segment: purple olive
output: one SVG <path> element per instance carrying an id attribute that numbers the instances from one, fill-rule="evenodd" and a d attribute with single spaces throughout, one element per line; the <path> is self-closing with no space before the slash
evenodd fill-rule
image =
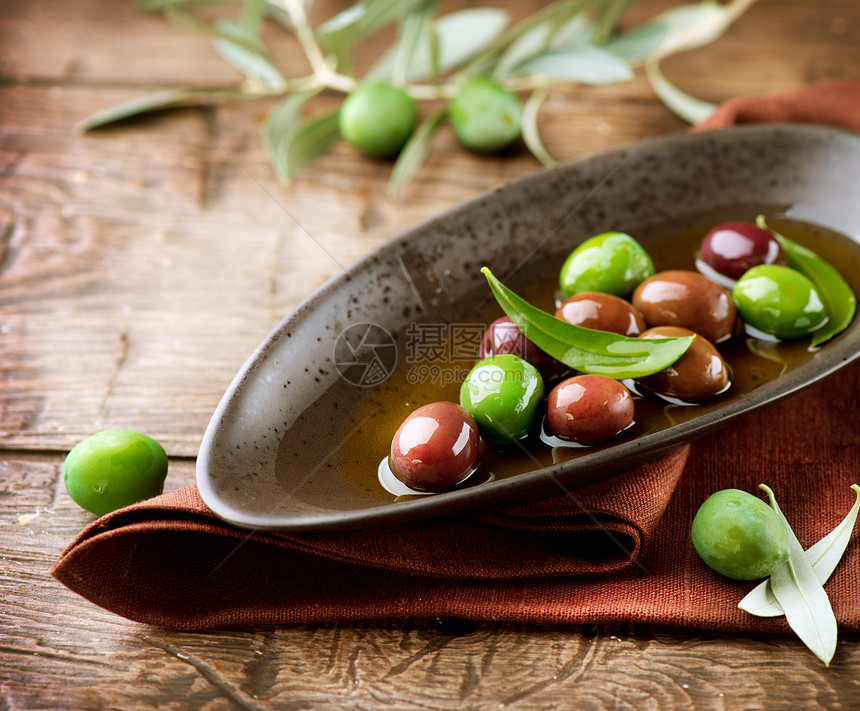
<path id="1" fill-rule="evenodd" d="M 391 468 L 396 477 L 413 489 L 425 491 L 436 491 L 446 489 L 458 483 L 468 476 L 477 466 L 479 439 L 477 426 L 473 417 L 458 405 L 450 402 L 435 402 L 418 408 L 407 417 L 396 432 L 391 443 L 390 460 Z"/>
<path id="2" fill-rule="evenodd" d="M 718 272 L 736 281 L 751 267 L 763 264 L 786 264 L 784 253 L 777 239 L 768 231 L 748 222 L 730 222 L 718 226 L 709 231 L 701 245 L 700 256 L 703 261 Z"/>
<path id="3" fill-rule="evenodd" d="M 612 438 L 631 424 L 634 417 L 634 404 L 631 394 L 623 384 L 609 377 L 600 375 L 581 375 L 564 380 L 551 391 L 547 399 L 546 424 L 550 432 L 558 437 L 582 444 L 594 444 Z"/>
<path id="4" fill-rule="evenodd" d="M 642 314 L 649 327 L 666 326 L 676 326 L 688 329 L 703 336 L 712 343 L 720 343 L 730 338 L 736 331 L 738 322 L 737 309 L 729 293 L 721 286 L 695 271 L 671 270 L 658 273 L 642 282 L 634 292 L 632 303 Z"/>
<path id="5" fill-rule="evenodd" d="M 566 367 L 547 354 L 530 341 L 508 317 L 502 317 L 493 322 L 487 329 L 483 337 L 480 347 L 479 359 L 483 359 L 490 356 L 509 354 L 517 355 L 532 365 L 546 378 L 559 373 Z"/>
<path id="6" fill-rule="evenodd" d="M 614 295 L 597 292 L 580 292 L 566 299 L 556 311 L 555 317 L 581 327 L 611 332 L 630 337 L 637 337 L 646 327 L 643 317 L 630 303 Z"/>

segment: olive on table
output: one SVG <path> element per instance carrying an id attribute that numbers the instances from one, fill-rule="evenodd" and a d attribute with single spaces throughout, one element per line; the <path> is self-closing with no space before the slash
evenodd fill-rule
<path id="1" fill-rule="evenodd" d="M 535 367 L 518 356 L 511 354 L 504 354 L 486 358 L 478 362 L 465 378 L 460 391 L 460 405 L 474 417 L 482 437 L 490 443 L 501 445 L 512 443 L 527 436 L 531 429 L 543 399 L 544 391 L 543 379 Z"/>
<path id="2" fill-rule="evenodd" d="M 737 281 L 748 269 L 761 264 L 785 264 L 785 255 L 779 242 L 772 233 L 750 222 L 730 222 L 715 227 L 707 233 L 701 245 L 700 258 L 719 273 Z"/>
<path id="3" fill-rule="evenodd" d="M 511 354 L 519 356 L 534 366 L 545 378 L 561 372 L 565 366 L 539 348 L 525 336 L 509 317 L 501 317 L 492 323 L 485 332 L 480 345 L 479 355 L 481 359 L 494 355 Z"/>
<path id="4" fill-rule="evenodd" d="M 441 401 L 419 407 L 408 416 L 397 430 L 392 440 L 390 452 L 390 463 L 393 474 L 410 488 L 423 491 L 436 491 L 450 488 L 465 479 L 477 466 L 479 442 L 477 425 L 471 415 L 455 403 Z"/>
<path id="5" fill-rule="evenodd" d="M 611 332 L 630 337 L 637 337 L 646 327 L 643 317 L 631 303 L 611 294 L 596 292 L 580 292 L 567 298 L 555 312 L 557 318 L 582 327 Z"/>
<path id="6" fill-rule="evenodd" d="M 522 110 L 518 97 L 499 83 L 486 77 L 476 77 L 466 82 L 459 90 L 447 109 L 449 118 L 456 136 L 463 146 L 472 151 L 483 153 L 496 152 L 510 145 L 520 135 Z"/>
<path id="7" fill-rule="evenodd" d="M 65 486 L 72 499 L 83 508 L 97 515 L 103 515 L 162 493 L 168 469 L 168 461 L 163 446 L 147 435 L 127 429 L 109 429 L 97 433 L 78 443 L 68 454 L 63 464 L 63 474 Z"/>
<path id="8" fill-rule="evenodd" d="M 610 439 L 631 425 L 634 418 L 634 402 L 630 393 L 623 384 L 605 375 L 577 375 L 563 381 L 553 388 L 547 398 L 546 421 L 547 429 L 555 436 L 582 444 L 594 444 Z"/>
<path id="9" fill-rule="evenodd" d="M 686 352 L 672 365 L 651 375 L 638 379 L 637 382 L 653 392 L 690 403 L 701 402 L 719 394 L 729 387 L 731 379 L 729 367 L 714 345 L 702 336 L 688 329 L 670 326 L 650 328 L 641 334 L 641 338 L 659 338 L 696 336 Z"/>
<path id="10" fill-rule="evenodd" d="M 632 303 L 642 314 L 649 327 L 664 326 L 679 326 L 696 332 L 716 345 L 732 337 L 737 329 L 737 309 L 729 293 L 718 284 L 697 272 L 680 270 L 668 270 L 656 274 L 640 283 L 633 294 Z"/>
<path id="11" fill-rule="evenodd" d="M 562 291 L 565 297 L 584 291 L 593 291 L 607 293 L 622 297 L 628 297 L 638 284 L 655 272 L 653 262 L 643 247 L 630 235 L 618 232 L 607 232 L 587 239 L 571 252 L 561 268 L 559 280 Z"/>
<path id="12" fill-rule="evenodd" d="M 788 267 L 777 265 L 760 265 L 749 270 L 738 281 L 733 290 L 732 295 L 744 321 L 754 328 L 783 340 L 797 339 L 808 335 L 822 326 L 828 319 L 827 310 L 820 293 L 811 280 L 801 273 Z"/>
<path id="13" fill-rule="evenodd" d="M 773 509 L 760 499 L 746 492 L 736 489 L 726 489 L 713 494 L 702 504 L 694 518 L 691 529 L 691 536 L 694 547 L 704 562 L 715 571 L 730 578 L 741 580 L 756 580 L 767 576 L 789 559 L 788 536 L 784 525 Z"/>
<path id="14" fill-rule="evenodd" d="M 415 101 L 401 89 L 385 81 L 378 81 L 360 85 L 345 99 L 341 107 L 338 119 L 340 133 L 346 141 L 368 156 L 376 158 L 384 158 L 392 156 L 399 152 L 413 132 L 418 119 L 418 111 Z"/>

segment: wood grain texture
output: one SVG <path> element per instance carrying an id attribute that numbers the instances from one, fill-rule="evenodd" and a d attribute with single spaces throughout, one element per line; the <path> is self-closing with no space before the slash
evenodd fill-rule
<path id="1" fill-rule="evenodd" d="M 74 595 L 47 575 L 59 552 L 92 517 L 72 503 L 61 484 L 62 455 L 81 438 L 103 427 L 134 427 L 160 439 L 171 454 L 170 489 L 193 482 L 196 448 L 213 409 L 241 363 L 272 327 L 315 288 L 388 238 L 460 201 L 539 167 L 520 147 L 499 158 L 463 154 L 446 128 L 437 137 L 431 158 L 398 200 L 385 197 L 390 163 L 367 161 L 343 145 L 305 171 L 290 188 L 276 185 L 257 137 L 260 121 L 272 102 L 234 102 L 162 113 L 82 137 L 74 124 L 93 111 L 167 87 L 231 85 L 239 79 L 203 38 L 115 0 L 7 1 L 0 4 L 0 509 L 0 707 L 12 709 L 496 709 L 501 708 L 662 709 L 857 708 L 860 649 L 855 638 L 845 638 L 827 671 L 795 639 L 750 639 L 646 628 L 539 628 L 489 622 L 476 626 L 412 621 L 180 634 L 127 622 Z M 860 5 L 854 0 L 761 0 L 717 44 L 664 62 L 664 71 L 682 88 L 710 101 L 795 87 L 828 79 L 860 78 Z M 639 139 L 684 130 L 640 77 L 623 85 L 555 89 L 540 113 L 546 143 L 553 155 L 567 160 Z M 293 41 L 279 38 L 273 50 L 279 64 L 292 67 L 304 60 Z M 631 24 L 675 4 L 669 0 L 644 0 L 631 13 Z M 366 67 L 391 37 L 379 36 L 357 59 Z M 504 2 L 518 18 L 543 5 L 533 0 Z M 323 17 L 347 2 L 319 1 L 314 10 Z M 315 111 L 334 106 L 338 98 L 324 94 L 313 101 Z"/>

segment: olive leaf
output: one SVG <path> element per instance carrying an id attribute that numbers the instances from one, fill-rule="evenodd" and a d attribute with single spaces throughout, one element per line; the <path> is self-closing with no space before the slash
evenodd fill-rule
<path id="1" fill-rule="evenodd" d="M 459 67 L 491 43 L 507 26 L 509 19 L 507 11 L 495 8 L 473 8 L 449 13 L 438 18 L 433 24 L 434 41 L 426 34 L 419 38 L 412 53 L 412 60 L 406 74 L 406 79 L 411 82 L 422 81 L 437 73 L 446 73 Z M 386 52 L 365 75 L 365 79 L 381 79 L 391 76 L 396 56 L 396 48 Z M 438 58 L 435 72 L 432 48 L 432 41 L 438 42 Z"/>
<path id="2" fill-rule="evenodd" d="M 828 321 L 819 329 L 813 332 L 811 342 L 813 346 L 821 345 L 846 329 L 853 320 L 857 307 L 857 299 L 852 289 L 837 269 L 810 250 L 780 234 L 768 226 L 764 216 L 759 214 L 755 223 L 761 228 L 770 231 L 780 243 L 786 256 L 789 266 L 799 271 L 809 278 L 817 288 L 823 299 L 828 313 Z"/>
<path id="3" fill-rule="evenodd" d="M 271 93 L 283 93 L 287 87 L 287 81 L 268 56 L 262 45 L 247 28 L 229 21 L 220 21 L 215 24 L 217 34 L 213 38 L 213 44 L 222 58 L 245 75 L 246 79 L 254 85 L 259 85 Z"/>
<path id="4" fill-rule="evenodd" d="M 547 96 L 546 90 L 540 88 L 535 90 L 524 104 L 521 121 L 521 127 L 523 140 L 530 152 L 545 166 L 550 167 L 556 162 L 549 153 L 542 142 L 539 131 L 537 118 L 540 107 Z"/>
<path id="5" fill-rule="evenodd" d="M 682 5 L 668 10 L 656 16 L 651 22 L 664 28 L 662 40 L 648 55 L 654 58 L 660 58 L 683 51 L 688 51 L 711 43 L 720 37 L 739 13 L 748 5 L 752 3 L 748 0 L 735 0 L 724 5 L 706 0 L 697 4 Z"/>
<path id="6" fill-rule="evenodd" d="M 668 367 L 684 354 L 695 337 L 651 339 L 631 338 L 612 333 L 585 328 L 559 319 L 531 305 L 501 283 L 486 266 L 480 270 L 486 277 L 493 295 L 506 314 L 528 339 L 545 352 L 568 366 L 586 373 L 599 374 L 619 379 L 644 377 Z"/>
<path id="7" fill-rule="evenodd" d="M 76 128 L 81 132 L 85 132 L 136 116 L 164 109 L 185 106 L 207 104 L 218 98 L 251 98 L 247 92 L 237 87 L 213 87 L 211 88 L 185 88 L 166 90 L 135 99 L 94 113 L 78 122 Z"/>
<path id="8" fill-rule="evenodd" d="M 168 8 L 176 7 L 215 4 L 228 2 L 226 0 L 136 0 L 135 5 L 138 10 L 146 12 L 150 12 L 163 11 Z"/>
<path id="9" fill-rule="evenodd" d="M 494 78 L 501 80 L 510 75 L 514 69 L 531 58 L 551 50 L 566 49 L 591 43 L 594 36 L 594 22 L 588 17 L 579 13 L 570 18 L 557 14 L 532 27 L 528 31 L 511 41 L 496 63 L 493 73 Z"/>
<path id="10" fill-rule="evenodd" d="M 262 143 L 279 182 L 285 183 L 290 180 L 295 171 L 291 170 L 289 162 L 290 146 L 300 125 L 299 115 L 306 102 L 320 90 L 311 90 L 287 95 L 267 114 L 262 127 Z"/>
<path id="11" fill-rule="evenodd" d="M 596 26 L 592 18 L 584 14 L 577 14 L 559 23 L 551 30 L 548 47 L 559 49 L 595 43 L 595 37 L 597 30 Z"/>
<path id="12" fill-rule="evenodd" d="M 397 43 L 392 50 L 394 54 L 392 63 L 391 80 L 397 86 L 403 85 L 407 80 L 409 69 L 417 46 L 422 37 L 428 38 L 427 29 L 428 24 L 432 22 L 438 3 L 438 1 L 425 3 L 408 14 L 402 21 Z"/>
<path id="13" fill-rule="evenodd" d="M 655 53 L 664 42 L 670 30 L 669 25 L 664 19 L 646 24 L 612 38 L 603 46 L 606 50 L 630 63 L 639 62 L 644 60 Z"/>
<path id="14" fill-rule="evenodd" d="M 693 97 L 680 90 L 665 78 L 659 68 L 659 60 L 672 54 L 694 49 L 711 43 L 721 37 L 731 24 L 754 0 L 734 0 L 723 5 L 707 0 L 694 5 L 683 5 L 661 13 L 640 28 L 641 37 L 647 37 L 649 24 L 654 27 L 653 34 L 660 39 L 642 59 L 646 60 L 647 75 L 653 89 L 664 104 L 681 118 L 692 124 L 701 122 L 713 113 L 716 105 Z M 624 56 L 624 48 L 622 44 L 620 56 Z"/>
<path id="15" fill-rule="evenodd" d="M 503 80 L 510 75 L 511 70 L 523 62 L 548 48 L 553 25 L 550 20 L 537 25 L 510 43 L 495 63 L 492 76 L 498 80 Z"/>
<path id="16" fill-rule="evenodd" d="M 306 91 L 329 90 L 349 95 L 363 81 L 384 80 L 404 89 L 416 101 L 452 100 L 465 80 L 478 76 L 491 77 L 515 94 L 531 94 L 524 107 L 526 123 L 520 128 L 526 145 L 545 166 L 554 162 L 541 141 L 537 116 L 547 86 L 558 83 L 603 84 L 631 79 L 631 63 L 675 53 L 713 41 L 756 0 L 730 0 L 722 5 L 710 0 L 666 10 L 641 27 L 614 36 L 627 10 L 639 0 L 554 0 L 510 26 L 506 9 L 495 7 L 471 7 L 437 16 L 440 0 L 357 0 L 316 25 L 309 18 L 310 0 L 242 0 L 240 18 L 214 20 L 196 11 L 226 0 L 134 0 L 141 11 L 159 11 L 175 23 L 210 36 L 216 51 L 245 77 L 241 86 L 228 89 L 175 89 L 97 113 L 80 123 L 81 130 L 90 130 L 130 116 L 218 97 L 257 98 L 294 95 L 302 96 Z M 283 124 L 295 103 L 280 105 L 281 117 L 271 113 L 261 133 L 275 173 L 282 181 L 330 147 L 336 138 L 332 116 L 296 129 L 274 131 L 274 123 Z M 260 36 L 264 22 L 293 34 L 306 59 L 298 76 L 286 75 L 273 60 Z M 361 78 L 354 75 L 351 56 L 358 43 L 394 23 L 400 24 L 396 41 Z M 427 134 L 417 136 L 410 152 L 392 173 L 389 189 L 398 190 L 426 158 Z M 657 94 L 672 99 L 672 92 L 665 88 Z M 424 128 L 439 127 L 435 117 Z M 298 146 L 305 138 L 312 142 L 306 147 Z"/>
<path id="17" fill-rule="evenodd" d="M 664 104 L 674 113 L 682 119 L 691 124 L 700 123 L 709 117 L 718 106 L 713 103 L 707 102 L 691 96 L 679 89 L 667 80 L 659 69 L 659 59 L 649 59 L 645 65 L 647 78 L 655 92 Z"/>
<path id="18" fill-rule="evenodd" d="M 850 540 L 860 509 L 860 486 L 854 484 L 850 487 L 856 492 L 856 501 L 845 518 L 831 532 L 804 552 L 822 586 L 829 579 L 842 557 Z M 753 615 L 764 617 L 776 617 L 784 614 L 783 608 L 773 595 L 769 578 L 757 586 L 744 597 L 738 605 L 739 608 Z"/>
<path id="19" fill-rule="evenodd" d="M 488 74 L 501 74 L 496 67 L 501 61 L 510 64 L 510 60 L 505 60 L 505 56 L 509 51 L 519 55 L 518 59 L 524 59 L 533 52 L 520 52 L 514 48 L 522 41 L 527 48 L 532 44 L 542 50 L 549 46 L 543 42 L 548 41 L 550 36 L 559 23 L 564 23 L 570 18 L 585 11 L 593 4 L 593 0 L 560 0 L 544 7 L 508 29 L 469 61 L 469 64 L 464 67 L 464 75 L 469 76 Z M 534 44 L 536 38 L 541 42 Z"/>
<path id="20" fill-rule="evenodd" d="M 291 16 L 284 6 L 274 0 L 268 0 L 265 5 L 265 17 L 272 20 L 282 27 L 290 31 L 294 31 L 294 26 Z M 303 4 L 308 11 L 312 3 L 311 0 L 307 0 Z"/>
<path id="21" fill-rule="evenodd" d="M 447 115 L 447 110 L 443 109 L 421 122 L 398 156 L 389 179 L 388 192 L 389 196 L 395 196 L 403 186 L 407 184 L 424 162 L 429 154 L 433 137 Z"/>
<path id="22" fill-rule="evenodd" d="M 541 75 L 555 80 L 572 81 L 584 84 L 600 85 L 625 81 L 633 78 L 633 72 L 627 62 L 603 48 L 592 46 L 583 46 L 557 50 L 551 50 L 527 60 L 511 71 L 511 75 Z"/>
<path id="23" fill-rule="evenodd" d="M 812 652 L 828 667 L 835 652 L 837 641 L 837 623 L 828 597 L 808 558 L 778 505 L 773 491 L 762 483 L 759 487 L 766 492 L 772 507 L 784 524 L 789 540 L 789 560 L 774 571 L 770 577 L 771 591 L 784 611 L 789 626 Z"/>
<path id="24" fill-rule="evenodd" d="M 611 0 L 603 4 L 599 11 L 595 29 L 595 43 L 600 45 L 604 43 L 621 17 L 627 9 L 634 4 L 634 0 Z"/>
<path id="25" fill-rule="evenodd" d="M 291 112 L 300 110 L 301 99 L 289 97 L 281 105 L 275 109 L 268 122 L 267 141 L 270 155 L 274 156 L 276 174 L 281 182 L 289 182 L 297 172 L 314 160 L 325 154 L 340 137 L 338 122 L 339 116 L 339 109 L 328 111 L 312 116 L 290 129 L 289 122 Z M 277 136 L 278 127 L 286 128 L 284 134 Z M 288 99 L 295 99 L 294 103 L 287 105 Z"/>
<path id="26" fill-rule="evenodd" d="M 402 18 L 415 7 L 427 1 L 425 0 L 399 0 L 395 3 L 391 0 L 361 0 L 338 13 L 317 27 L 318 36 L 327 49 L 336 57 L 338 66 L 348 71 L 350 62 L 350 54 L 353 47 L 359 40 L 380 30 L 391 23 Z"/>

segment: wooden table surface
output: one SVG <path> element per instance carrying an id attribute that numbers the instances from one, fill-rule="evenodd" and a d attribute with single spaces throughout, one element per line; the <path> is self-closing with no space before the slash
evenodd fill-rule
<path id="1" fill-rule="evenodd" d="M 303 297 L 372 248 L 444 208 L 540 166 L 523 149 L 503 157 L 479 157 L 461 152 L 447 128 L 438 135 L 432 157 L 399 199 L 385 197 L 390 164 L 363 159 L 342 144 L 284 188 L 274 180 L 257 136 L 269 102 L 226 102 L 217 107 L 181 109 L 87 135 L 76 134 L 74 123 L 96 110 L 164 88 L 238 83 L 239 76 L 214 53 L 208 39 L 117 0 L 4 0 L 0 5 L 0 530 L 0 707 L 12 709 L 338 709 L 571 708 L 594 709 L 819 707 L 856 709 L 860 692 L 860 648 L 855 637 L 844 636 L 831 669 L 825 669 L 797 640 L 634 627 L 540 627 L 493 623 L 457 628 L 421 620 L 178 633 L 129 622 L 82 600 L 47 574 L 62 548 L 94 517 L 77 507 L 64 490 L 60 468 L 66 452 L 79 440 L 107 426 L 144 430 L 163 443 L 171 458 L 168 491 L 192 482 L 196 451 L 210 415 L 227 385 L 252 349 Z M 759 0 L 717 44 L 665 61 L 663 70 L 681 87 L 709 101 L 790 88 L 825 80 L 860 77 L 860 4 L 855 0 Z M 546 145 L 559 159 L 573 158 L 637 139 L 682 131 L 686 126 L 659 103 L 640 71 L 632 82 L 595 88 L 572 87 L 553 91 L 541 114 Z M 283 67 L 302 58 L 291 37 L 274 51 Z M 644 17 L 673 4 L 665 0 L 644 0 L 631 17 Z M 502 2 L 519 18 L 543 5 L 533 0 Z M 335 97 L 321 96 L 314 107 L 335 106 Z M 320 1 L 323 10 L 346 5 Z"/>

